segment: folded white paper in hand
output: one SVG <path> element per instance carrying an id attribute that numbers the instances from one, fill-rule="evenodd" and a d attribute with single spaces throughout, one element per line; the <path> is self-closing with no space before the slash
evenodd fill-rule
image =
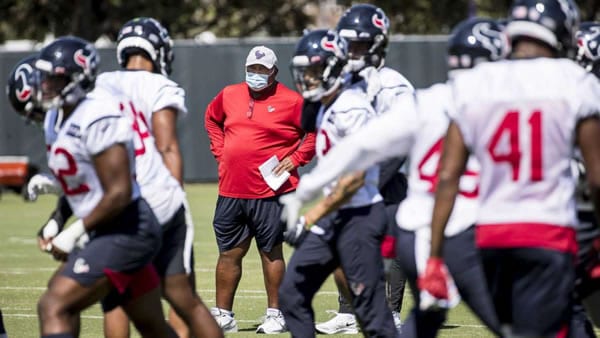
<path id="1" fill-rule="evenodd" d="M 263 178 L 270 188 L 275 191 L 279 189 L 288 179 L 290 177 L 290 173 L 286 171 L 278 176 L 272 171 L 279 163 L 278 157 L 274 155 L 258 167 Z"/>

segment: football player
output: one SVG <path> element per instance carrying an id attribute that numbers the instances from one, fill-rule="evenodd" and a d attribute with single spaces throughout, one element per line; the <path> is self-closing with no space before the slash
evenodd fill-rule
<path id="1" fill-rule="evenodd" d="M 598 218 L 600 203 L 600 124 L 598 117 L 600 110 L 600 81 L 566 57 L 572 56 L 579 16 L 575 2 L 568 0 L 515 0 L 511 7 L 506 32 L 512 43 L 511 59 L 503 62 L 484 64 L 456 77 L 452 82 L 453 108 L 449 112 L 452 118 L 446 138 L 439 171 L 432 225 L 431 250 L 426 269 L 419 283 L 420 289 L 442 298 L 447 295 L 443 266 L 442 249 L 444 241 L 443 233 L 460 189 L 459 180 L 471 152 L 480 163 L 479 210 L 476 221 L 476 243 L 479 248 L 487 283 L 504 336 L 545 337 L 567 334 L 575 276 L 574 262 L 577 249 L 575 226 L 577 222 L 574 197 L 575 183 L 570 167 L 575 145 L 579 147 L 586 167 L 591 199 Z"/>
<path id="2" fill-rule="evenodd" d="M 434 337 L 445 320 L 445 311 L 424 311 L 419 306 L 421 295 L 416 287 L 418 271 L 424 271 L 429 243 L 428 235 L 436 181 L 436 174 L 443 140 L 449 121 L 446 111 L 451 104 L 452 97 L 448 84 L 437 84 L 428 89 L 417 91 L 414 97 L 410 96 L 398 100 L 395 110 L 378 117 L 356 133 L 345 138 L 323 158 L 311 172 L 302 176 L 296 195 L 300 202 L 309 201 L 319 188 L 342 174 L 359 170 L 391 157 L 408 155 L 410 159 L 408 192 L 407 197 L 400 205 L 396 215 L 396 220 L 399 228 L 397 247 L 398 259 L 411 284 L 416 303 L 415 308 L 402 327 L 402 337 Z M 463 192 L 457 201 L 457 212 L 453 214 L 452 225 L 447 229 L 448 242 L 444 248 L 449 270 L 453 273 L 458 290 L 473 312 L 494 332 L 499 333 L 499 326 L 483 278 L 483 274 L 474 240 L 474 224 L 477 205 L 478 164 L 472 159 L 463 178 Z M 460 23 L 453 31 L 448 43 L 448 65 L 450 78 L 483 62 L 500 60 L 506 56 L 509 48 L 508 43 L 495 21 L 489 19 L 473 18 Z M 443 310 L 453 305 L 447 303 L 433 303 Z"/>
<path id="3" fill-rule="evenodd" d="M 313 297 L 325 280 L 337 267 L 341 267 L 348 281 L 353 308 L 365 334 L 371 336 L 393 337 L 397 335 L 391 312 L 385 301 L 383 264 L 379 249 L 386 225 L 385 209 L 377 189 L 378 167 L 373 165 L 358 176 L 365 182 L 352 197 L 335 212 L 320 220 L 299 245 L 291 258 L 279 291 L 280 305 L 290 331 L 294 337 L 315 337 L 314 316 L 311 304 Z M 346 87 L 342 85 L 347 57 L 347 42 L 334 31 L 316 30 L 305 34 L 297 44 L 291 67 L 295 84 L 306 100 L 321 103 L 317 118 L 316 152 L 319 160 L 345 137 L 354 133 L 364 126 L 367 121 L 376 115 L 361 86 L 355 85 Z M 329 185 L 323 189 L 325 195 L 329 195 L 336 185 L 331 180 Z M 306 225 L 301 219 L 299 230 Z M 281 201 L 286 205 L 284 196 Z"/>
<path id="4" fill-rule="evenodd" d="M 384 65 L 387 51 L 389 28 L 389 20 L 385 13 L 382 9 L 370 4 L 358 4 L 352 6 L 343 14 L 338 23 L 336 29 L 339 35 L 348 41 L 348 63 L 350 70 L 350 82 L 366 81 L 366 91 L 378 115 L 389 111 L 398 97 L 405 94 L 412 94 L 415 90 L 408 80 L 398 72 Z M 380 174 L 378 187 L 385 204 L 388 223 L 387 233 L 381 248 L 395 248 L 395 216 L 399 203 L 406 195 L 407 180 L 405 175 L 400 170 L 404 162 L 404 158 L 393 158 L 379 164 Z M 401 326 L 400 314 L 404 290 L 405 281 L 397 261 L 388 256 L 393 256 L 393 251 L 383 249 L 382 253 L 386 256 L 386 263 L 387 297 L 397 328 Z M 335 317 L 326 322 L 317 324 L 316 328 L 318 332 L 327 334 L 346 333 L 357 333 L 356 323 L 350 303 L 340 294 L 339 299 L 339 310 Z M 337 285 L 344 285 L 343 276 L 338 268 L 334 274 Z"/>
<path id="5" fill-rule="evenodd" d="M 588 71 L 600 78 L 600 49 L 598 48 L 600 40 L 600 22 L 582 22 L 577 33 L 578 47 L 576 58 L 577 62 Z"/>
<path id="6" fill-rule="evenodd" d="M 95 48 L 87 41 L 74 37 L 60 37 L 42 49 L 36 62 L 32 86 L 34 100 L 41 103 L 42 111 L 54 112 L 46 115 L 45 133 L 54 134 L 54 141 L 48 150 L 48 164 L 78 220 L 49 241 L 47 249 L 57 259 L 65 262 L 52 277 L 38 303 L 41 337 L 74 337 L 79 335 L 79 312 L 102 299 L 105 311 L 112 305 L 104 302 L 106 296 L 113 292 L 120 294 L 117 305 L 122 306 L 133 321 L 142 336 L 171 336 L 175 334 L 165 322 L 160 300 L 159 279 L 151 262 L 161 244 L 161 231 L 159 223 L 145 200 L 141 198 L 138 185 L 133 178 L 135 174 L 133 137 L 129 120 L 122 113 L 119 94 L 101 90 L 93 90 L 99 59 Z M 83 249 L 76 248 L 76 242 L 87 233 L 90 239 Z"/>
<path id="7" fill-rule="evenodd" d="M 576 336 L 594 336 L 587 332 L 593 332 L 585 315 L 586 311 L 595 326 L 600 327 L 600 312 L 597 304 L 600 304 L 600 276 L 598 272 L 600 244 L 600 232 L 598 228 L 589 194 L 589 188 L 586 183 L 586 174 L 580 155 L 576 152 L 576 159 L 573 163 L 574 173 L 578 176 L 577 195 L 577 214 L 579 222 L 577 229 L 578 252 L 576 270 L 576 301 L 574 313 L 575 319 L 571 325 L 571 331 L 576 330 Z M 597 47 L 600 43 L 600 22 L 583 22 L 580 26 L 576 35 L 578 48 L 576 55 L 577 62 L 588 71 L 600 78 L 600 52 Z M 585 310 L 581 312 L 581 303 L 583 303 Z"/>
<path id="8" fill-rule="evenodd" d="M 154 262 L 163 282 L 163 295 L 182 318 L 183 324 L 173 312 L 169 318 L 179 336 L 185 337 L 192 333 L 197 336 L 218 336 L 222 334 L 212 316 L 195 291 L 192 258 L 193 225 L 182 187 L 182 163 L 176 136 L 176 120 L 178 112 L 185 114 L 184 90 L 165 76 L 170 74 L 173 56 L 168 32 L 153 18 L 136 18 L 123 25 L 118 38 L 117 59 L 125 70 L 101 74 L 96 81 L 96 87 L 121 93 L 129 99 L 122 104 L 128 107 L 122 111 L 131 119 L 134 135 L 137 175 L 136 179 L 140 185 L 142 195 L 149 203 L 162 226 L 163 232 L 163 245 Z M 65 206 L 64 199 L 59 199 L 59 204 L 48 222 L 39 232 L 41 247 L 62 228 L 64 222 L 70 215 L 70 210 Z M 116 307 L 105 315 L 105 335 L 109 337 L 129 337 L 128 320 L 121 308 Z M 52 191 L 53 182 L 38 174 L 29 185 L 35 193 Z M 47 144 L 53 144 L 52 136 L 46 133 Z"/>
<path id="9" fill-rule="evenodd" d="M 173 59 L 172 42 L 166 29 L 155 18 L 141 17 L 127 22 L 120 30 L 117 41 L 117 59 L 123 70 L 99 74 L 96 85 L 120 91 L 130 99 L 131 106 L 135 145 L 137 176 L 142 195 L 149 203 L 163 227 L 163 245 L 154 262 L 162 281 L 163 294 L 171 306 L 170 322 L 180 337 L 218 337 L 222 334 L 210 312 L 196 292 L 193 267 L 193 253 L 192 249 L 194 228 L 183 188 L 183 164 L 177 138 L 176 125 L 178 116 L 187 113 L 184 90 L 166 77 L 171 73 Z M 128 322 L 123 311 L 117 308 L 106 316 L 105 333 L 111 337 L 128 337 Z"/>

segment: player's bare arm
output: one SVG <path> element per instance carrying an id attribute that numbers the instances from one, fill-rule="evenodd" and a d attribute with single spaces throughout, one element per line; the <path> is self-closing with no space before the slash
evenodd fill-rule
<path id="1" fill-rule="evenodd" d="M 586 169 L 586 178 L 589 185 L 592 203 L 593 203 L 597 221 L 600 220 L 600 152 L 597 151 L 600 149 L 600 119 L 596 117 L 592 117 L 581 121 L 577 128 L 577 143 L 581 151 Z"/>
<path id="2" fill-rule="evenodd" d="M 164 163 L 173 176 L 178 180 L 180 184 L 183 184 L 183 162 L 179 146 L 177 135 L 177 128 L 176 124 L 177 120 L 177 111 L 172 108 L 165 108 L 153 113 L 152 118 L 153 132 L 157 149 L 161 155 Z"/>
<path id="3" fill-rule="evenodd" d="M 327 196 L 318 202 L 315 206 L 305 213 L 306 224 L 313 224 L 321 218 L 338 208 L 352 198 L 352 197 L 360 188 L 364 184 L 365 172 L 363 171 L 356 171 L 358 172 L 351 173 L 344 176 L 339 179 L 333 191 Z"/>
<path id="4" fill-rule="evenodd" d="M 123 210 L 131 201 L 132 190 L 130 165 L 125 145 L 121 144 L 115 144 L 93 157 L 94 165 L 104 192 L 103 197 L 89 215 L 83 219 L 87 231 L 95 229 L 98 225 L 104 225 Z"/>
<path id="5" fill-rule="evenodd" d="M 440 167 L 438 173 L 438 180 L 435 196 L 435 204 L 433 212 L 432 223 L 431 249 L 430 256 L 439 258 L 442 257 L 442 250 L 445 227 L 452 211 L 459 187 L 459 183 L 460 177 L 465 169 L 469 154 L 458 126 L 452 121 L 448 127 L 448 131 L 444 141 L 444 149 L 440 163 Z"/>

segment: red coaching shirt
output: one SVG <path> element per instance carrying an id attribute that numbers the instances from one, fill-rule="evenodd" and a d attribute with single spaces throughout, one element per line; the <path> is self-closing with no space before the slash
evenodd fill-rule
<path id="1" fill-rule="evenodd" d="M 253 99 L 245 82 L 225 87 L 210 103 L 205 113 L 205 125 L 210 141 L 211 150 L 218 163 L 219 187 L 219 194 L 226 197 L 251 199 L 271 197 L 282 194 L 295 189 L 299 179 L 297 170 L 293 170 L 289 179 L 276 192 L 269 188 L 259 172 L 259 166 L 275 154 L 280 161 L 289 155 L 296 167 L 308 164 L 315 154 L 315 134 L 305 133 L 300 125 L 303 98 L 296 92 L 279 83 L 259 98 Z"/>

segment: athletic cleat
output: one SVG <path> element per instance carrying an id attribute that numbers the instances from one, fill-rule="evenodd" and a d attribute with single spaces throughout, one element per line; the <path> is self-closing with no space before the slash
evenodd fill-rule
<path id="1" fill-rule="evenodd" d="M 262 324 L 257 327 L 256 333 L 271 334 L 276 334 L 283 333 L 288 331 L 285 321 L 285 319 L 282 314 L 280 310 L 276 309 L 267 309 L 266 315 Z"/>
<path id="2" fill-rule="evenodd" d="M 234 313 L 214 307 L 211 309 L 211 313 L 214 318 L 219 326 L 223 331 L 225 333 L 237 332 L 238 330 L 237 322 L 234 318 Z"/>
<path id="3" fill-rule="evenodd" d="M 356 321 L 354 314 L 348 313 L 338 313 L 334 311 L 328 311 L 336 314 L 333 318 L 326 322 L 320 323 L 315 325 L 316 331 L 323 334 L 358 334 L 358 329 Z"/>

